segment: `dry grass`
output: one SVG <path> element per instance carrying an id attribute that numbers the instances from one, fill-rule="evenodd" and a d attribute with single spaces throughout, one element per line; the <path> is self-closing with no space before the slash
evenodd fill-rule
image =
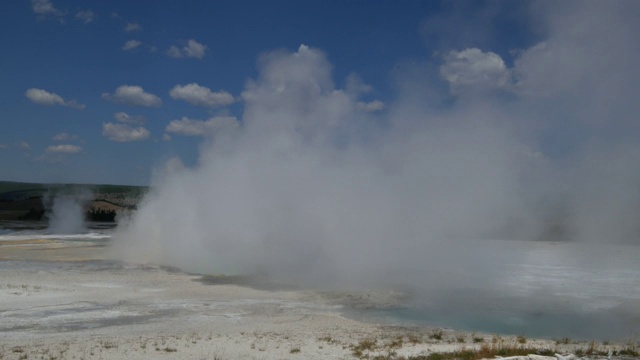
<path id="1" fill-rule="evenodd" d="M 474 360 L 487 359 L 499 357 L 518 356 L 523 356 L 533 354 L 552 356 L 554 352 L 550 350 L 542 350 L 535 348 L 523 346 L 499 344 L 485 345 L 478 349 L 467 349 L 463 348 L 452 352 L 446 352 L 432 353 L 428 355 L 402 356 L 397 356 L 394 351 L 387 354 L 371 356 L 370 353 L 376 349 L 375 344 L 369 341 L 361 342 L 353 348 L 353 355 L 361 359 L 388 360 Z"/>
<path id="2" fill-rule="evenodd" d="M 330 333 L 317 338 L 318 345 L 333 346 L 335 351 L 340 352 L 343 357 L 372 360 L 466 360 L 495 359 L 499 357 L 522 356 L 533 354 L 552 356 L 558 353 L 573 352 L 578 358 L 605 359 L 609 354 L 627 359 L 639 357 L 640 342 L 636 339 L 627 343 L 611 342 L 578 342 L 562 339 L 556 342 L 527 339 L 524 335 L 503 337 L 483 334 L 457 334 L 444 331 L 441 341 L 432 336 L 439 333 L 432 330 L 421 332 L 413 330 L 406 331 L 393 331 L 354 337 L 350 346 L 347 339 L 339 340 Z M 188 357 L 190 349 L 196 342 L 199 347 L 207 338 L 195 333 L 174 336 L 140 337 L 131 342 L 120 338 L 104 339 L 96 339 L 91 345 L 63 342 L 46 346 L 38 344 L 13 346 L 0 344 L 0 359 L 63 359 L 68 358 L 85 359 L 117 354 L 125 358 L 132 352 L 138 351 L 146 356 L 159 357 L 170 355 L 176 357 L 176 352 Z M 291 341 L 290 335 L 282 335 L 283 342 L 275 348 L 289 356 L 282 356 L 290 359 L 317 356 L 314 349 L 306 344 L 303 352 L 300 342 Z M 264 359 L 271 358 L 271 347 L 267 347 L 268 333 L 254 333 L 255 338 L 251 348 L 264 353 L 252 356 L 256 359 Z M 217 360 L 224 360 L 234 358 L 216 346 L 206 358 Z M 483 339 L 481 343 L 472 344 L 471 340 L 477 338 Z M 461 345 L 446 345 L 457 343 Z"/>
<path id="3" fill-rule="evenodd" d="M 527 340 L 525 336 L 521 335 L 517 337 L 517 342 L 520 344 L 526 344 L 527 342 Z"/>
<path id="4" fill-rule="evenodd" d="M 370 353 L 376 349 L 377 345 L 377 340 L 373 339 L 361 339 L 358 344 L 350 346 L 354 356 L 361 358 L 364 356 L 368 357 Z"/>

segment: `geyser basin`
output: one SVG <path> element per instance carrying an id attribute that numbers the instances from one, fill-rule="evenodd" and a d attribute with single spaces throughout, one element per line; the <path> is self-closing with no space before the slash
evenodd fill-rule
<path id="1" fill-rule="evenodd" d="M 472 246 L 478 257 L 490 258 L 495 270 L 491 272 L 496 277 L 490 281 L 469 282 L 463 287 L 442 283 L 424 288 L 416 287 L 412 303 L 402 307 L 357 311 L 355 316 L 387 322 L 406 324 L 442 326 L 462 330 L 547 338 L 569 337 L 575 339 L 619 340 L 635 336 L 640 326 L 640 247 L 633 246 L 511 241 L 482 241 Z"/>

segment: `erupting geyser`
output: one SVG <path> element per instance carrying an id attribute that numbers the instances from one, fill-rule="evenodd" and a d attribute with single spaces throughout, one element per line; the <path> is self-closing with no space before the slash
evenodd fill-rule
<path id="1" fill-rule="evenodd" d="M 372 89 L 356 75 L 349 76 L 341 87 L 334 83 L 331 63 L 322 51 L 303 45 L 294 52 L 274 51 L 260 56 L 258 77 L 248 82 L 241 96 L 244 108 L 241 118 L 222 116 L 209 119 L 209 140 L 202 146 L 198 164 L 189 169 L 173 158 L 157 176 L 152 192 L 114 239 L 114 251 L 124 260 L 161 263 L 201 273 L 262 273 L 292 282 L 328 286 L 405 286 L 446 304 L 450 293 L 460 298 L 460 289 L 494 289 L 496 283 L 503 284 L 503 265 L 527 253 L 482 252 L 489 239 L 564 240 L 598 243 L 638 243 L 640 230 L 634 220 L 640 218 L 640 146 L 637 138 L 640 109 L 640 72 L 632 59 L 640 58 L 637 36 L 640 25 L 628 15 L 638 11 L 638 2 L 544 2 L 535 8 L 536 24 L 544 24 L 544 38 L 516 52 L 509 62 L 489 50 L 474 48 L 455 49 L 436 56 L 433 63 L 406 63 L 391 72 L 398 96 L 390 103 L 372 108 Z M 580 289 L 580 280 L 572 278 L 564 290 Z M 555 292 L 535 306 L 559 301 Z M 502 287 L 504 297 L 517 296 Z"/>

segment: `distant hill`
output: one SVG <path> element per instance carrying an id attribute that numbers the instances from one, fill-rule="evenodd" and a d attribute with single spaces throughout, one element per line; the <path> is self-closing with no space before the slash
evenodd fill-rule
<path id="1" fill-rule="evenodd" d="M 91 220 L 106 221 L 113 220 L 116 214 L 122 211 L 135 209 L 149 189 L 148 187 L 138 186 L 94 184 L 46 184 L 0 181 L 0 219 L 9 220 L 36 220 L 46 216 L 51 200 L 58 196 L 65 196 L 76 197 L 86 202 L 87 218 Z"/>

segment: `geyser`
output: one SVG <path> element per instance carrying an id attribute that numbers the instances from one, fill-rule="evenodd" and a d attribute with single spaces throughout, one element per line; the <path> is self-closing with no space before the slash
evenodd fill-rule
<path id="1" fill-rule="evenodd" d="M 460 297 L 459 289 L 490 289 L 506 298 L 517 295 L 502 280 L 503 264 L 528 252 L 482 252 L 486 239 L 567 240 L 605 244 L 638 242 L 640 205 L 640 147 L 637 140 L 638 128 L 640 73 L 632 59 L 640 58 L 637 40 L 640 24 L 628 17 L 640 7 L 638 2 L 537 2 L 531 15 L 544 39 L 514 53 L 511 63 L 490 51 L 475 48 L 455 49 L 436 57 L 439 71 L 429 71 L 435 64 L 406 64 L 392 72 L 398 95 L 379 112 L 368 112 L 367 101 L 374 100 L 369 86 L 352 74 L 342 87 L 335 85 L 330 62 L 322 51 L 302 45 L 296 52 L 274 51 L 260 56 L 258 77 L 248 82 L 241 96 L 245 108 L 240 119 L 213 118 L 210 136 L 202 148 L 198 163 L 189 169 L 173 158 L 157 176 L 152 190 L 128 224 L 122 225 L 113 241 L 115 253 L 126 261 L 160 263 L 202 273 L 261 273 L 287 281 L 330 287 L 398 286 L 410 289 L 427 301 L 448 301 L 442 294 Z M 534 304 L 538 309 L 561 299 L 557 292 L 544 292 L 545 298 Z M 568 278 L 562 291 L 578 291 L 582 284 L 579 278 Z M 470 300 L 467 307 L 482 306 Z"/>

